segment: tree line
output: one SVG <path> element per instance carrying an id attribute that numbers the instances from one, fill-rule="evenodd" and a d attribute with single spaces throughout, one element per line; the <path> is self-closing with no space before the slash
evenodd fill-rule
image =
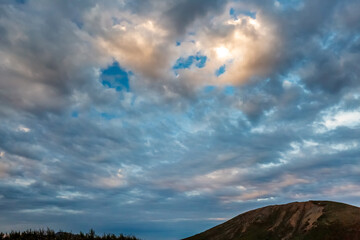
<path id="1" fill-rule="evenodd" d="M 92 229 L 87 233 L 80 232 L 79 234 L 70 233 L 61 231 L 57 232 L 48 228 L 47 230 L 42 229 L 38 230 L 27 230 L 22 232 L 18 231 L 11 231 L 10 233 L 6 233 L 0 232 L 0 240 L 141 240 L 133 236 L 126 236 L 122 234 L 117 235 L 113 234 L 104 234 L 100 236 L 95 234 L 95 231 Z"/>

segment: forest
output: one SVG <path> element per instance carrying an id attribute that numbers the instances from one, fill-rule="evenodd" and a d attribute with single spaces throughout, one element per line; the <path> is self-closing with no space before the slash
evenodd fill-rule
<path id="1" fill-rule="evenodd" d="M 32 229 L 21 232 L 19 231 L 11 231 L 10 233 L 6 233 L 0 232 L 0 239 L 7 240 L 141 240 L 133 236 L 126 236 L 122 234 L 117 235 L 113 234 L 104 234 L 100 236 L 96 234 L 94 230 L 92 229 L 87 233 L 80 232 L 79 234 L 73 234 L 75 233 L 60 231 L 56 232 L 50 229 L 30 230 Z"/>

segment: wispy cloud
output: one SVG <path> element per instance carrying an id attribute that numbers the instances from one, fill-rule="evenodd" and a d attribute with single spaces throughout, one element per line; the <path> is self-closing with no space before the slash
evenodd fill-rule
<path id="1" fill-rule="evenodd" d="M 187 237 L 250 208 L 295 200 L 324 199 L 338 200 L 358 205 L 359 165 L 359 120 L 360 30 L 359 3 L 353 0 L 339 1 L 216 1 L 159 1 L 40 1 L 3 1 L 0 5 L 0 201 L 2 231 L 49 226 L 57 229 L 86 231 L 92 227 L 98 231 L 120 231 L 149 239 L 167 239 Z"/>

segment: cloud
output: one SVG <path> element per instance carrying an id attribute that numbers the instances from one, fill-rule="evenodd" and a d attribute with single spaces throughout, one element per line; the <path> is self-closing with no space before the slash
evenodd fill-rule
<path id="1" fill-rule="evenodd" d="M 359 28 L 356 1 L 280 1 L 126 1 L 117 2 L 29 1 L 18 3 L 7 1 L 0 4 L 0 133 L 0 201 L 2 231 L 49 226 L 58 229 L 84 231 L 94 227 L 97 232 L 120 231 L 148 239 L 182 238 L 198 232 L 244 211 L 270 204 L 313 199 L 327 199 L 359 204 L 356 186 L 359 182 L 359 66 Z"/>
<path id="2" fill-rule="evenodd" d="M 33 14 L 39 7 L 36 3 L 32 2 L 23 6 L 2 5 L 1 27 L 5 33 L 1 43 L 1 52 L 3 57 L 1 61 L 1 74 L 3 81 L 1 81 L 1 88 L 7 90 L 2 92 L 1 97 L 2 101 L 13 107 L 36 113 L 40 113 L 46 111 L 58 111 L 65 107 L 71 101 L 69 99 L 75 88 L 85 84 L 87 79 L 93 78 L 94 72 L 91 68 L 91 59 L 94 59 L 94 49 L 85 42 L 89 42 L 89 36 L 78 28 L 74 22 L 59 13 L 52 15 L 47 14 L 45 9 L 39 14 Z M 59 31 L 52 31 L 55 27 Z M 44 8 L 49 7 L 44 4 Z"/>
<path id="3" fill-rule="evenodd" d="M 202 0 L 196 2 L 188 0 L 182 0 L 174 3 L 165 13 L 165 17 L 170 20 L 170 27 L 175 29 L 175 33 L 181 36 L 186 33 L 188 27 L 190 26 L 197 20 L 207 16 L 209 14 L 214 14 L 216 15 L 222 11 L 226 5 L 227 1 L 212 0 L 208 1 Z"/>
<path id="4" fill-rule="evenodd" d="M 360 115 L 359 111 L 349 111 L 347 112 L 341 111 L 326 115 L 323 118 L 323 122 L 318 124 L 318 125 L 322 125 L 326 128 L 323 130 L 318 129 L 320 130 L 319 131 L 333 130 L 337 128 L 338 127 L 343 127 L 356 128 L 359 124 Z"/>

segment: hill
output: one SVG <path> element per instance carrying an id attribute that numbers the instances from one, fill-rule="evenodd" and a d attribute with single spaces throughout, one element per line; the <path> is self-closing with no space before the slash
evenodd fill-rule
<path id="1" fill-rule="evenodd" d="M 310 201 L 306 202 L 296 202 L 283 205 L 276 205 L 264 207 L 241 214 L 234 218 L 226 222 L 197 235 L 184 239 L 185 240 L 256 240 L 260 239 L 265 240 L 330 240 L 360 240 L 360 208 L 353 206 L 341 203 L 326 201 Z"/>

